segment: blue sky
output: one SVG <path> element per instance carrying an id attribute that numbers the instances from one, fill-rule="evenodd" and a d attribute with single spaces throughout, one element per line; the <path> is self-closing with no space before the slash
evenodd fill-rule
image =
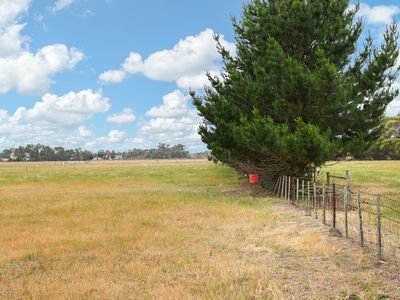
<path id="1" fill-rule="evenodd" d="M 219 70 L 218 54 L 212 37 L 214 33 L 222 34 L 224 46 L 234 53 L 234 36 L 230 16 L 240 16 L 243 0 L 194 1 L 172 0 L 136 1 L 112 0 L 0 0 L 0 150 L 29 143 L 37 143 L 74 148 L 80 147 L 92 150 L 107 149 L 125 150 L 135 147 L 139 148 L 154 147 L 160 142 L 172 144 L 183 143 L 192 151 L 206 150 L 196 132 L 200 120 L 190 103 L 187 93 L 188 89 L 201 89 L 206 83 L 204 75 L 206 70 L 216 74 Z M 394 0 L 362 2 L 360 13 L 365 22 L 365 29 L 371 32 L 376 40 L 381 39 L 385 25 L 393 19 L 400 21 L 400 5 Z M 397 114 L 400 110 L 400 98 L 388 108 L 388 114 Z"/>

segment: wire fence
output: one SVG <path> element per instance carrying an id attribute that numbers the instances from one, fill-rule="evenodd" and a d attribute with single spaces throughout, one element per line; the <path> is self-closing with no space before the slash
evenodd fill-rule
<path id="1" fill-rule="evenodd" d="M 400 201 L 384 196 L 369 193 L 361 191 L 353 191 L 351 187 L 349 173 L 346 171 L 346 177 L 341 177 L 327 174 L 327 182 L 322 184 L 295 177 L 285 176 L 281 176 L 275 184 L 270 187 L 275 196 L 285 199 L 291 204 L 305 211 L 307 215 L 321 220 L 323 224 L 331 227 L 336 233 L 359 242 L 361 246 L 376 251 L 377 258 L 381 260 L 385 259 L 400 259 Z M 343 184 L 331 182 L 331 178 L 343 179 Z"/>

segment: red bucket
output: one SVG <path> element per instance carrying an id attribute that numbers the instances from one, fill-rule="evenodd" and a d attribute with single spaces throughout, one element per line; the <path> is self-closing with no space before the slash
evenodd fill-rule
<path id="1" fill-rule="evenodd" d="M 260 178 L 258 174 L 249 174 L 249 183 L 252 184 L 258 184 L 260 180 Z"/>

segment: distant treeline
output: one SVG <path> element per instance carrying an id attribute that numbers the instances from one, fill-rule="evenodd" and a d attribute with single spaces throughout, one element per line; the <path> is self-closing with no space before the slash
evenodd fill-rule
<path id="1" fill-rule="evenodd" d="M 62 147 L 54 147 L 38 144 L 34 145 L 30 144 L 25 146 L 21 146 L 17 148 L 7 149 L 3 150 L 0 154 L 0 160 L 3 161 L 82 161 L 97 160 L 150 159 L 176 159 L 199 158 L 205 158 L 208 156 L 208 152 L 204 152 L 192 154 L 189 153 L 184 145 L 180 144 L 173 146 L 167 145 L 169 144 L 160 143 L 157 148 L 149 149 L 131 149 L 126 152 L 119 152 L 112 150 L 105 150 L 94 152 L 78 148 L 79 149 L 66 149 Z"/>
<path id="2" fill-rule="evenodd" d="M 171 147 L 168 144 L 160 143 L 157 148 L 149 149 L 137 149 L 135 148 L 128 151 L 126 158 L 129 159 L 179 159 L 190 158 L 190 153 L 187 151 L 185 146 L 181 144 L 176 145 Z"/>

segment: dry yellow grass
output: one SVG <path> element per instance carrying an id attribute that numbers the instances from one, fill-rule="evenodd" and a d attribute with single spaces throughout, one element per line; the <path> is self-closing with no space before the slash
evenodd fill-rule
<path id="1" fill-rule="evenodd" d="M 358 246 L 345 239 L 330 237 L 322 226 L 291 207 L 239 186 L 236 176 L 231 170 L 204 162 L 139 162 L 110 165 L 106 164 L 61 165 L 51 164 L 14 164 L 0 165 L 0 299 L 222 299 L 343 299 L 350 295 L 357 295 L 366 299 L 389 296 L 394 299 L 400 295 L 400 285 L 396 266 L 376 266 L 371 254 L 363 253 Z"/>

